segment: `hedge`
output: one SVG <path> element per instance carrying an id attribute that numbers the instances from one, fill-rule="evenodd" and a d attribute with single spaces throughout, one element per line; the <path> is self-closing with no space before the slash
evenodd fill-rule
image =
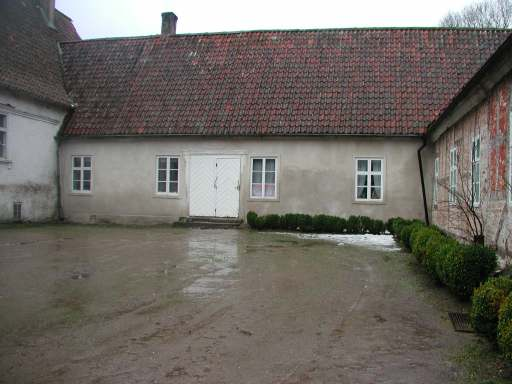
<path id="1" fill-rule="evenodd" d="M 412 250 L 418 261 L 435 280 L 447 286 L 451 292 L 460 297 L 466 299 L 470 298 L 474 290 L 493 273 L 497 265 L 496 254 L 488 248 L 481 245 L 470 245 L 460 244 L 455 240 L 441 233 L 439 229 L 433 226 L 427 226 L 418 220 L 406 220 L 399 218 L 392 218 L 388 223 L 388 228 L 407 250 Z"/>
<path id="2" fill-rule="evenodd" d="M 498 321 L 498 316 L 500 307 L 507 297 L 512 291 L 512 279 L 505 277 L 499 277 L 495 278 L 491 278 L 477 288 L 474 292 L 472 298 L 472 303 L 470 315 L 472 326 L 479 332 L 485 335 L 492 340 L 496 340 L 496 336 Z"/>
<path id="3" fill-rule="evenodd" d="M 290 214 L 278 215 L 274 214 L 259 216 L 254 212 L 250 211 L 247 215 L 247 222 L 250 227 L 254 229 L 263 230 L 267 229 L 270 230 L 288 230 L 304 232 L 334 233 L 341 234 L 345 233 L 352 234 L 364 234 L 368 233 L 375 234 L 383 234 L 386 230 L 386 224 L 381 220 L 375 220 L 365 216 L 351 216 L 347 219 L 335 216 L 325 215 L 322 214 L 313 216 L 305 214 Z"/>
<path id="4" fill-rule="evenodd" d="M 499 311 L 499 316 L 497 332 L 497 337 L 498 345 L 500 349 L 503 354 L 507 359 L 512 360 L 512 294 L 509 294 L 502 304 Z"/>

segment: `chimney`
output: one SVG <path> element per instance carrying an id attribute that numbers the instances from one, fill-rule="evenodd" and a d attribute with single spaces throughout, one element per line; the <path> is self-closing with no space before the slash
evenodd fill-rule
<path id="1" fill-rule="evenodd" d="M 54 28 L 55 28 L 54 19 L 55 21 L 55 0 L 40 0 L 40 2 L 41 10 L 46 21 L 49 27 Z"/>
<path id="2" fill-rule="evenodd" d="M 176 33 L 176 26 L 178 18 L 173 12 L 165 12 L 161 14 L 162 18 L 161 33 L 163 35 L 175 35 Z"/>

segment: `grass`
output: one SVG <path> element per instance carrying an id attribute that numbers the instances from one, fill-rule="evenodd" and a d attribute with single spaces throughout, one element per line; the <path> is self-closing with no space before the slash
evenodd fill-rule
<path id="1" fill-rule="evenodd" d="M 475 341 L 465 346 L 453 356 L 453 361 L 462 368 L 462 376 L 458 377 L 457 383 L 474 384 L 510 384 L 512 381 L 512 363 L 505 360 L 500 355 L 494 345 L 482 338 L 480 338 Z"/>

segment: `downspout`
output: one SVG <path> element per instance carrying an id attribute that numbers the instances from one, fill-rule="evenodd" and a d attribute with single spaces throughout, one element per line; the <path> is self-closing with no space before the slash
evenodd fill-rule
<path id="1" fill-rule="evenodd" d="M 422 146 L 417 150 L 419 169 L 420 173 L 421 185 L 422 189 L 423 201 L 425 219 L 425 223 L 428 225 L 430 224 L 428 211 L 428 207 L 426 194 L 424 177 L 422 160 L 421 153 L 421 152 L 426 146 L 427 145 L 426 136 L 422 136 Z"/>
<path id="2" fill-rule="evenodd" d="M 62 123 L 58 133 L 55 138 L 57 145 L 57 171 L 56 176 L 57 180 L 57 217 L 58 221 L 63 221 L 64 217 L 61 198 L 62 194 L 61 189 L 61 175 L 60 168 L 61 170 L 60 159 L 60 146 L 62 139 L 62 132 L 65 127 L 68 123 L 72 116 L 76 106 L 72 104 L 68 112 L 65 116 Z"/>

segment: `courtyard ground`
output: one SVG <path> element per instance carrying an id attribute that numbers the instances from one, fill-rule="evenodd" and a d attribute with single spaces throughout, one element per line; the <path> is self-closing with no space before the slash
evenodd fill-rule
<path id="1" fill-rule="evenodd" d="M 246 230 L 201 230 L 160 227 L 132 228 L 109 226 L 4 226 L 0 230 L 0 383 L 370 383 L 436 383 L 467 382 L 473 365 L 465 356 L 489 347 L 475 335 L 455 333 L 447 316 L 448 311 L 467 311 L 467 304 L 458 302 L 444 290 L 433 285 L 416 266 L 411 256 L 386 246 L 370 248 L 284 234 L 262 233 Z M 495 363 L 490 361 L 483 370 Z"/>

